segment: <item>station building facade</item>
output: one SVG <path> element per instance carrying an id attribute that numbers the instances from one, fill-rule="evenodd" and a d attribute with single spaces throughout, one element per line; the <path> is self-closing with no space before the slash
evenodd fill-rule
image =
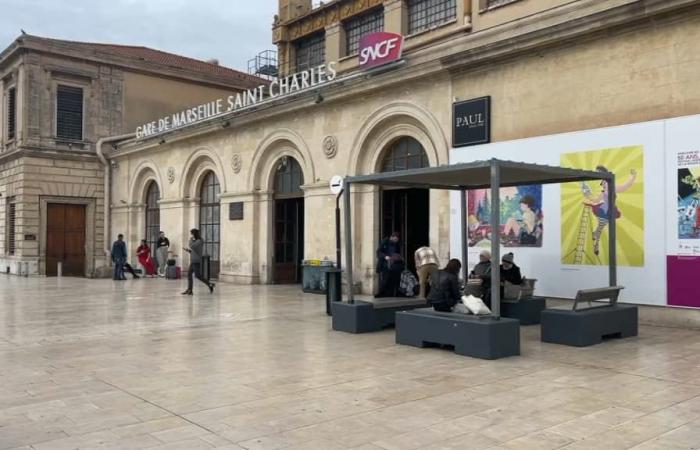
<path id="1" fill-rule="evenodd" d="M 340 0 L 312 9 L 310 1 L 280 1 L 280 13 L 274 20 L 273 39 L 279 48 L 282 76 L 332 62 L 338 73 L 333 81 L 169 131 L 120 143 L 109 155 L 113 167 L 111 217 L 113 235 L 123 231 L 132 247 L 145 235 L 149 214 L 155 213 L 176 249 L 186 244 L 189 228 L 202 228 L 215 272 L 222 280 L 240 283 L 287 283 L 299 280 L 299 263 L 304 259 L 335 257 L 335 196 L 329 190 L 330 177 L 449 164 L 452 146 L 454 102 L 490 96 L 490 140 L 496 142 L 675 117 L 700 113 L 700 86 L 696 81 L 700 60 L 696 50 L 700 35 L 700 2 L 695 0 L 384 0 Z M 375 250 L 382 236 L 399 230 L 409 263 L 414 248 L 427 243 L 437 250 L 442 263 L 449 259 L 451 202 L 448 193 L 358 187 L 353 192 L 355 270 L 361 291 L 371 293 L 375 286 Z M 362 69 L 356 52 L 361 35 L 381 30 L 405 36 L 402 60 L 382 68 Z M 149 202 L 151 185 L 159 188 L 157 201 Z"/>
<path id="2" fill-rule="evenodd" d="M 147 119 L 188 105 L 204 103 L 225 93 L 242 91 L 260 83 L 260 79 L 219 65 L 142 47 L 67 41 L 22 34 L 0 54 L 0 269 L 1 273 L 56 276 L 60 261 L 64 275 L 93 277 L 109 274 L 109 241 L 106 237 L 104 164 L 97 156 L 98 144 L 101 139 L 125 134 Z M 157 235 L 157 216 L 149 223 L 151 233 L 143 236 L 153 243 Z M 152 190 L 151 196 L 156 198 L 160 195 Z"/>

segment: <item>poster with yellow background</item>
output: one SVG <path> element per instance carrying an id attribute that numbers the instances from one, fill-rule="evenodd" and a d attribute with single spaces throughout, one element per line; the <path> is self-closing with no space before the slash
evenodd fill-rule
<path id="1" fill-rule="evenodd" d="M 614 216 L 617 221 L 617 248 L 618 266 L 644 267 L 644 150 L 642 146 L 629 146 L 591 151 L 561 154 L 561 163 L 563 167 L 600 171 L 610 171 L 616 175 L 616 209 L 609 208 L 607 194 L 607 183 L 599 181 L 563 184 L 561 190 L 561 258 L 562 264 L 573 265 L 607 265 L 609 261 L 609 222 Z"/>

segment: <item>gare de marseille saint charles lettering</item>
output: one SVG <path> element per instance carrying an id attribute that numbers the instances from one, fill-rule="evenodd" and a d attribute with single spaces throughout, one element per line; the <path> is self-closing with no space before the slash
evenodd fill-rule
<path id="1" fill-rule="evenodd" d="M 255 105 L 264 100 L 274 99 L 328 83 L 337 78 L 336 62 L 330 62 L 283 78 L 273 80 L 269 85 L 265 85 L 210 102 L 158 119 L 137 127 L 136 132 L 136 138 L 145 138 L 243 108 Z M 390 63 L 401 59 L 404 40 L 402 35 L 386 32 L 379 32 L 364 36 L 360 41 L 359 64 L 361 69 L 368 69 Z"/>
<path id="2" fill-rule="evenodd" d="M 337 76 L 336 65 L 335 61 L 325 64 L 273 81 L 268 85 L 263 85 L 245 92 L 235 94 L 184 110 L 137 127 L 136 132 L 136 138 L 144 138 L 178 128 L 245 107 L 252 106 L 264 100 L 285 96 L 335 80 Z"/>

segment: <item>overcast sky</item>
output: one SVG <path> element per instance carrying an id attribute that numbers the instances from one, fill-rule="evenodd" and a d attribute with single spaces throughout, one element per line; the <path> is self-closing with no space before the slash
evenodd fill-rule
<path id="1" fill-rule="evenodd" d="M 62 39 L 132 45 L 141 45 L 200 59 L 217 58 L 224 65 L 247 71 L 247 61 L 260 51 L 275 48 L 271 43 L 271 26 L 277 7 L 278 0 L 26 0 L 0 0 L 0 47 L 4 49 L 24 30 L 29 34 Z"/>

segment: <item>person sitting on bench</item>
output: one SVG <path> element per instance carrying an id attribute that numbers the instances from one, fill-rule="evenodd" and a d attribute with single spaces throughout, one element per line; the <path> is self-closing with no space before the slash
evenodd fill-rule
<path id="1" fill-rule="evenodd" d="M 436 271 L 431 278 L 431 288 L 427 298 L 428 305 L 433 307 L 435 311 L 447 312 L 451 312 L 453 307 L 461 301 L 461 296 L 458 277 L 462 266 L 460 261 L 456 259 L 451 259 L 443 270 Z"/>
<path id="2" fill-rule="evenodd" d="M 502 263 L 500 267 L 501 287 L 501 298 L 504 298 L 504 287 L 506 282 L 519 286 L 523 283 L 523 278 L 519 267 L 514 264 L 514 255 L 512 252 L 505 254 L 502 258 Z"/>

